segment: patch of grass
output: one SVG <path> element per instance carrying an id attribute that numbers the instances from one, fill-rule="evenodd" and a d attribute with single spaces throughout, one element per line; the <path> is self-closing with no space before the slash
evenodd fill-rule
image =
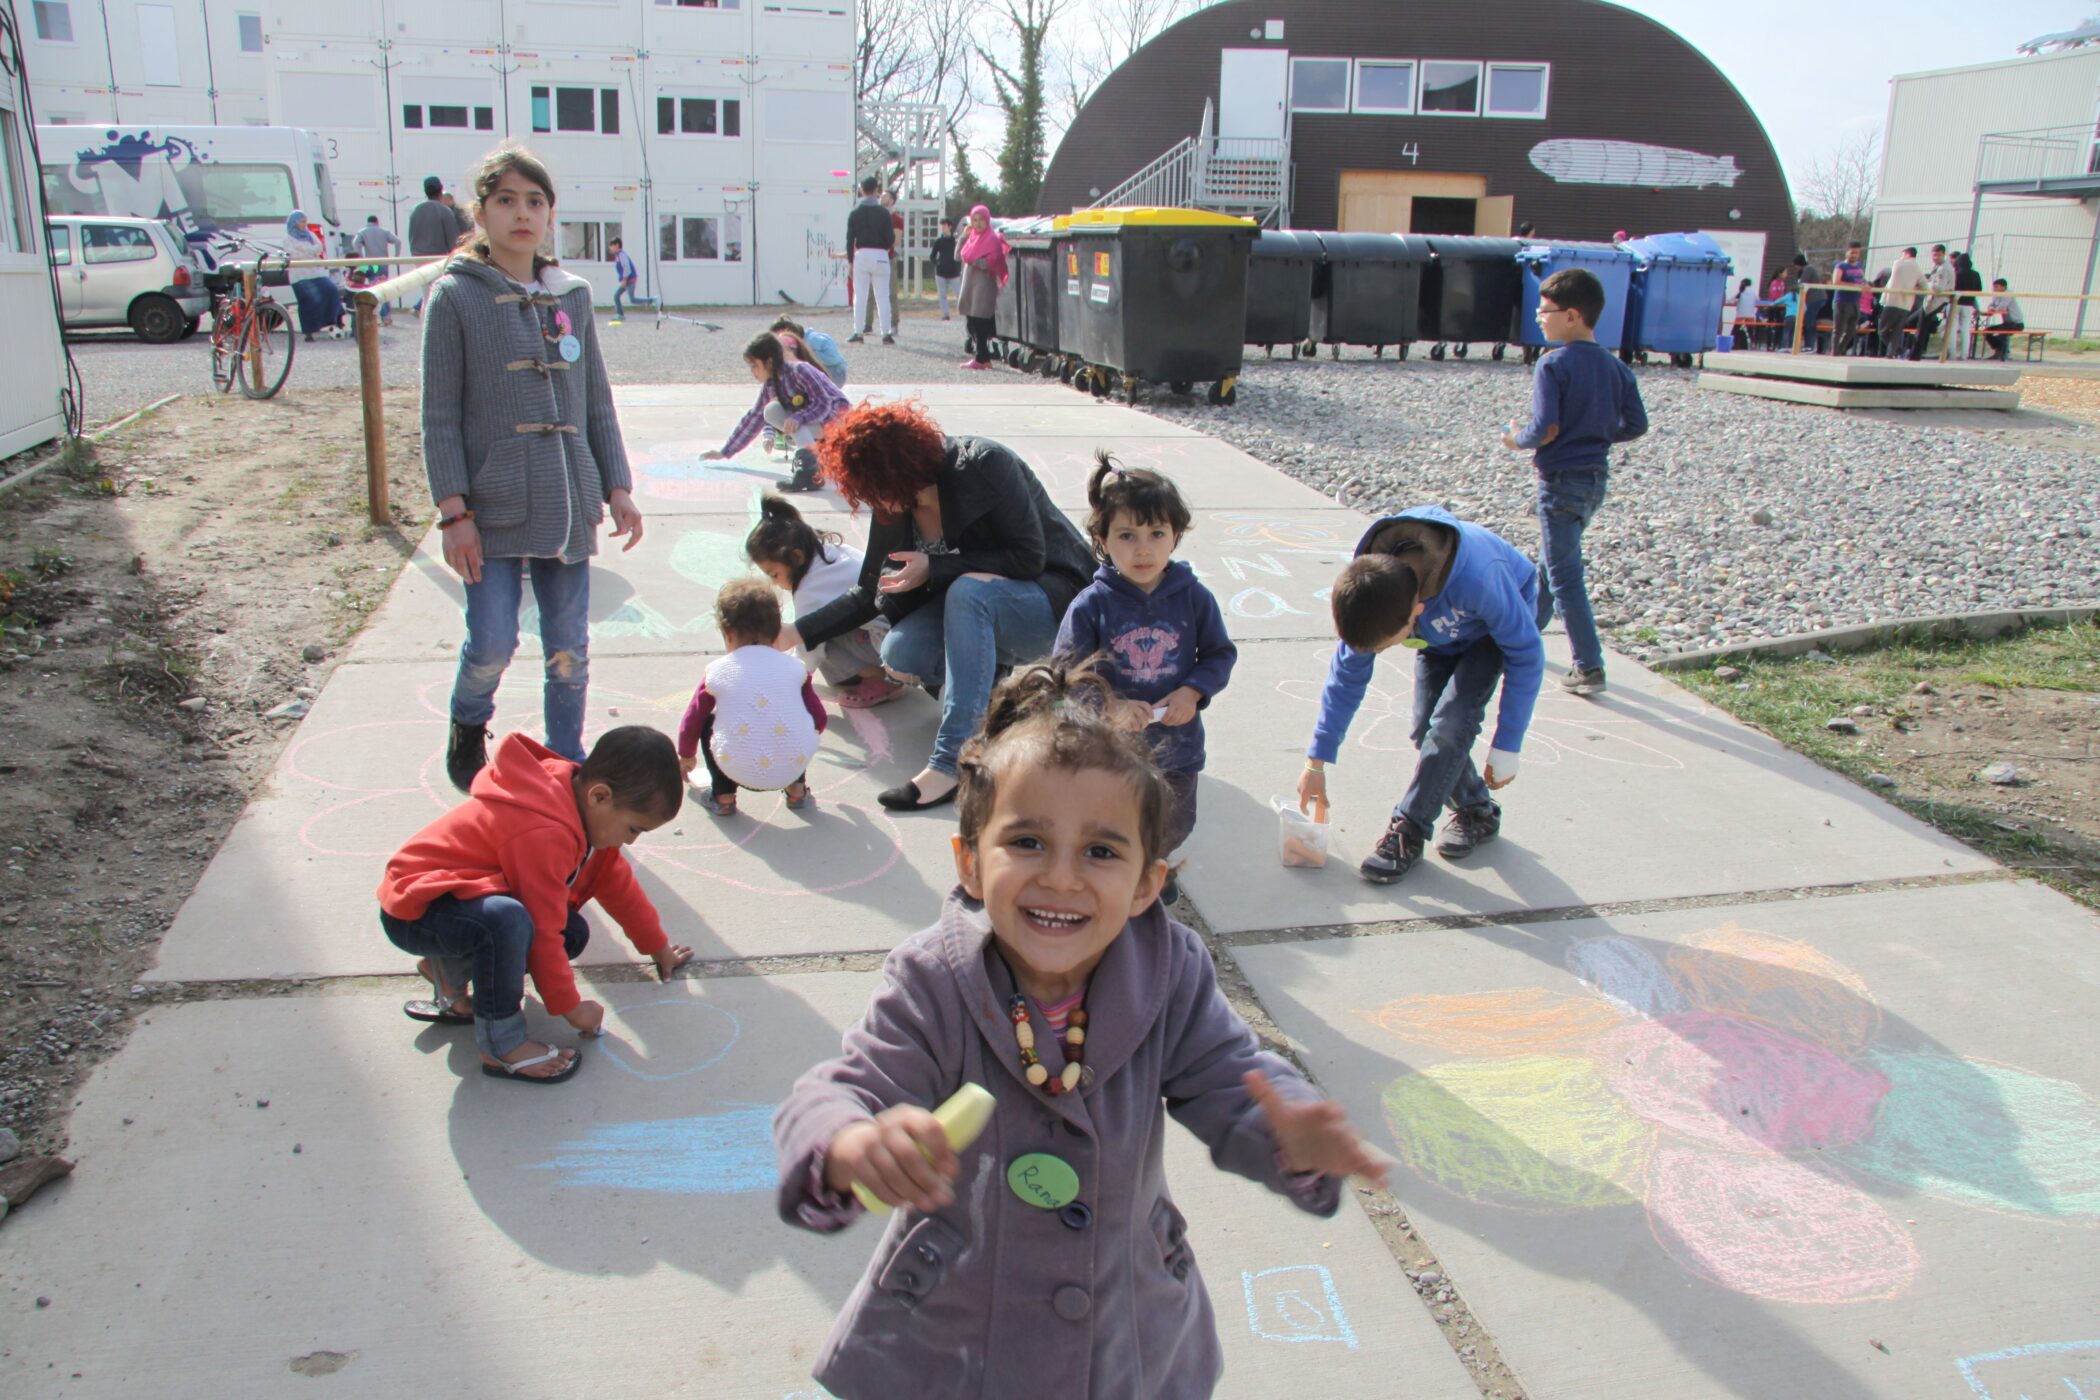
<path id="1" fill-rule="evenodd" d="M 1742 673 L 1739 680 L 1721 681 L 1711 667 L 1676 677 L 1716 705 L 1829 768 L 1864 784 L 1876 761 L 1854 738 L 1826 730 L 1827 721 L 1865 704 L 1900 722 L 1915 702 L 1914 689 L 1921 681 L 1943 690 L 1977 686 L 2100 693 L 2100 624 L 2038 626 L 2012 636 L 1986 640 L 1922 638 L 1825 662 L 1800 658 L 1743 659 L 1729 664 Z M 2005 830 L 1997 814 L 1963 804 L 1921 798 L 1876 788 L 1877 793 L 1936 828 L 2012 868 L 2055 887 L 2090 907 L 2100 908 L 2100 861 L 2090 849 L 2034 829 Z"/>

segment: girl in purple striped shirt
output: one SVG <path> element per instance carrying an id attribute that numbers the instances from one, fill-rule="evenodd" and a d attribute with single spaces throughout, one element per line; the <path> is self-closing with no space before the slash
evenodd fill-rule
<path id="1" fill-rule="evenodd" d="M 791 491 L 812 491 L 819 485 L 819 464 L 812 449 L 826 423 L 849 406 L 846 399 L 820 368 L 787 357 L 778 338 L 770 332 L 757 335 L 745 347 L 743 359 L 761 386 L 755 403 L 734 429 L 722 449 L 703 454 L 703 460 L 713 461 L 735 456 L 766 428 L 770 437 L 794 444 L 794 472 L 782 488 Z"/>

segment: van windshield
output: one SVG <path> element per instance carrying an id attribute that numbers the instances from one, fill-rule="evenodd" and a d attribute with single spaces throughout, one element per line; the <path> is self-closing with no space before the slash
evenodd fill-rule
<path id="1" fill-rule="evenodd" d="M 200 161 L 171 167 L 164 160 L 156 172 L 142 162 L 135 176 L 112 163 L 82 164 L 79 178 L 71 164 L 46 164 L 41 174 L 52 214 L 112 215 L 154 218 L 180 217 L 187 210 L 189 226 L 201 228 L 231 224 L 280 224 L 299 205 L 290 168 L 282 164 Z M 180 198 L 172 198 L 163 180 L 171 177 Z"/>

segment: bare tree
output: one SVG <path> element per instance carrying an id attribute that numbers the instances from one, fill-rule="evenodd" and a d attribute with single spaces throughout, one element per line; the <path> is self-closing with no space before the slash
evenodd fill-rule
<path id="1" fill-rule="evenodd" d="M 1866 237 L 1877 196 L 1881 164 L 1880 131 L 1866 127 L 1841 140 L 1829 154 L 1814 163 L 1795 182 L 1795 196 L 1802 209 L 1824 217 L 1834 225 L 1842 224 L 1845 241 Z"/>
<path id="2" fill-rule="evenodd" d="M 1049 84 L 1053 97 L 1048 115 L 1060 133 L 1071 122 L 1102 82 L 1141 48 L 1180 20 L 1219 0 L 1085 0 L 1053 49 Z"/>

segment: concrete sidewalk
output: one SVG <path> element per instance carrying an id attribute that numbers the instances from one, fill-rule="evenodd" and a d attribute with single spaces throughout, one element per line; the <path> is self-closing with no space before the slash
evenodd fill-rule
<path id="1" fill-rule="evenodd" d="M 1397 1167 L 1393 1184 L 1424 1249 L 1397 1259 L 1358 1201 L 1323 1223 L 1208 1165 L 1198 1143 L 1172 1131 L 1169 1166 L 1226 1342 L 1225 1397 L 1477 1397 L 1461 1348 L 1493 1342 L 1529 1397 L 1997 1397 L 2100 1394 L 2100 1054 L 2089 1031 L 2100 988 L 2095 921 L 1625 661 L 1598 702 L 1543 698 L 1501 840 L 1462 866 L 1436 860 L 1386 890 L 1354 877 L 1408 771 L 1409 666 L 1385 663 L 1333 776 L 1337 855 L 1324 870 L 1280 869 L 1268 799 L 1294 784 L 1330 646 L 1325 589 L 1366 522 L 1200 433 L 1007 375 L 919 392 L 946 428 L 1006 440 L 1076 517 L 1095 446 L 1174 474 L 1198 512 L 1184 551 L 1219 597 L 1242 653 L 1232 686 L 1207 713 L 1211 759 L 1182 886 L 1283 1035 Z M 0 1225 L 0 1392 L 12 1397 L 451 1393 L 813 1398 L 808 1365 L 875 1238 L 869 1226 L 820 1240 L 774 1220 L 769 1110 L 864 1006 L 881 953 L 930 920 L 952 879 L 952 814 L 889 815 L 872 798 L 924 759 L 936 709 L 920 694 L 833 722 L 804 814 L 756 797 L 725 822 L 695 804 L 634 850 L 651 897 L 717 975 L 656 985 L 601 917 L 579 976 L 612 1011 L 577 1080 L 545 1094 L 484 1080 L 466 1033 L 415 1028 L 397 1006 L 421 988 L 377 928 L 370 896 L 387 853 L 456 798 L 442 778 L 445 702 L 461 630 L 458 587 L 425 542 L 176 918 L 153 978 L 164 1003 L 88 1086 L 72 1123 L 79 1170 Z M 602 555 L 593 582 L 591 733 L 632 721 L 671 729 L 718 638 L 708 616 L 778 459 L 701 464 L 750 401 L 736 386 L 636 387 L 618 392 L 650 532 L 639 551 Z M 496 726 L 537 729 L 538 669 L 530 618 Z M 1446 1342 L 1441 1285 L 1484 1331 Z M 865 526 L 817 496 L 816 523 L 859 537 Z M 1419 1298 L 1409 1276 L 1430 1253 L 1446 1282 Z"/>

